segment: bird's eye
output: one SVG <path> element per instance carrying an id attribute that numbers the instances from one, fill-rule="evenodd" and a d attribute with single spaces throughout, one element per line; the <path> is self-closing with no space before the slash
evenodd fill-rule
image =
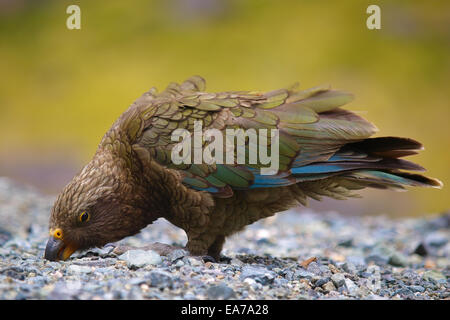
<path id="1" fill-rule="evenodd" d="M 88 212 L 84 212 L 80 214 L 79 219 L 80 222 L 87 222 L 90 218 L 90 216 Z"/>

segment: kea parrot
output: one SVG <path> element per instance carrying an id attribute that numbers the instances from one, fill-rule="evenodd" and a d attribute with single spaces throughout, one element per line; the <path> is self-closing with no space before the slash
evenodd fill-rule
<path id="1" fill-rule="evenodd" d="M 319 200 L 324 196 L 341 200 L 355 195 L 353 191 L 367 188 L 401 190 L 408 186 L 441 188 L 442 182 L 410 171 L 425 171 L 421 166 L 400 158 L 415 154 L 423 146 L 413 139 L 396 137 L 370 137 L 378 130 L 375 126 L 358 115 L 340 107 L 354 99 L 352 94 L 332 89 L 328 86 L 319 86 L 304 90 L 294 87 L 266 92 L 238 91 L 211 93 L 205 91 L 205 80 L 199 76 L 193 76 L 180 84 L 171 82 L 162 93 L 152 88 L 135 101 L 115 122 L 103 137 L 94 156 L 62 191 L 57 198 L 52 209 L 49 222 L 49 237 L 43 257 L 50 260 L 65 260 L 77 250 L 103 246 L 135 234 L 159 218 L 163 218 L 185 231 L 188 239 L 186 246 L 191 256 L 219 258 L 226 238 L 254 222 L 298 205 L 307 205 L 307 198 Z M 224 132 L 228 129 L 278 129 L 279 168 L 270 175 L 261 173 L 262 163 L 173 163 L 171 155 L 176 142 L 171 135 L 178 128 L 194 131 L 195 123 L 201 123 L 203 131 L 213 128 Z M 251 141 L 245 138 L 244 145 L 249 152 Z"/>

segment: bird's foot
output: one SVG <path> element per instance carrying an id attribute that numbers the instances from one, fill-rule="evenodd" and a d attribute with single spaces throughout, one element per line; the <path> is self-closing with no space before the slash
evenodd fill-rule
<path id="1" fill-rule="evenodd" d="M 220 257 L 215 257 L 209 255 L 205 255 L 201 256 L 192 256 L 201 258 L 204 263 L 208 262 L 215 263 L 219 263 L 230 264 L 232 258 L 222 255 L 218 256 Z"/>
<path id="2" fill-rule="evenodd" d="M 232 259 L 233 258 L 224 255 L 220 255 L 219 259 L 219 263 L 230 264 Z"/>
<path id="3" fill-rule="evenodd" d="M 213 263 L 217 263 L 216 259 L 214 257 L 207 255 L 203 255 L 205 256 L 199 256 L 199 258 L 201 258 L 204 263 L 210 262 Z"/>

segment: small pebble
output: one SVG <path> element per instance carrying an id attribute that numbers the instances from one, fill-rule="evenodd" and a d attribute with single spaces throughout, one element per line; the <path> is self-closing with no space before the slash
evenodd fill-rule
<path id="1" fill-rule="evenodd" d="M 400 253 L 396 252 L 389 258 L 388 262 L 390 265 L 403 267 L 408 265 L 408 262 L 407 257 Z"/>
<path id="2" fill-rule="evenodd" d="M 415 285 L 410 286 L 408 287 L 410 291 L 411 290 L 413 292 L 421 292 L 421 293 L 425 291 L 425 288 L 421 286 Z"/>
<path id="3" fill-rule="evenodd" d="M 324 290 L 329 292 L 330 291 L 335 291 L 336 289 L 335 284 L 334 286 L 333 282 L 329 281 L 330 282 L 325 283 L 322 287 Z"/>
<path id="4" fill-rule="evenodd" d="M 344 285 L 345 283 L 345 276 L 341 273 L 336 273 L 331 276 L 331 279 L 333 283 L 336 287 L 340 287 Z"/>
<path id="5" fill-rule="evenodd" d="M 345 279 L 345 286 L 348 292 L 351 296 L 356 296 L 358 293 L 359 288 L 358 287 L 353 281 L 349 279 Z"/>
<path id="6" fill-rule="evenodd" d="M 209 299 L 227 299 L 234 298 L 235 296 L 234 290 L 224 284 L 219 284 L 221 285 L 214 285 L 208 288 L 207 293 Z"/>
<path id="7" fill-rule="evenodd" d="M 437 283 L 444 283 L 446 282 L 446 278 L 442 273 L 435 270 L 429 270 L 431 271 L 427 271 L 424 273 L 422 278 L 426 281 L 431 281 Z"/>
<path id="8" fill-rule="evenodd" d="M 320 287 L 322 286 L 331 280 L 329 277 L 323 277 L 325 278 L 321 278 L 317 280 L 314 284 L 316 284 L 314 285 Z"/>
<path id="9" fill-rule="evenodd" d="M 68 267 L 68 271 L 74 273 L 90 273 L 92 272 L 92 268 L 87 266 L 84 266 L 73 264 Z"/>

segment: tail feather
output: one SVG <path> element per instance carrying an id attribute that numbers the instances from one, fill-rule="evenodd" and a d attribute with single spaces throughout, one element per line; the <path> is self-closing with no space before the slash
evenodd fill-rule
<path id="1" fill-rule="evenodd" d="M 370 138 L 359 142 L 347 144 L 343 149 L 359 150 L 375 155 L 391 158 L 396 158 L 414 154 L 417 154 L 417 150 L 423 150 L 423 145 L 415 140 L 409 138 L 393 137 L 379 137 L 377 138 Z"/>
<path id="2" fill-rule="evenodd" d="M 300 177 L 303 175 L 311 175 L 315 174 L 339 172 L 351 171 L 361 169 L 378 169 L 382 170 L 393 169 L 399 169 L 417 171 L 425 171 L 425 169 L 419 165 L 412 162 L 400 159 L 393 159 L 385 158 L 376 162 L 372 161 L 343 161 L 335 162 L 331 161 L 314 163 L 310 165 L 290 169 L 295 176 Z"/>
<path id="3" fill-rule="evenodd" d="M 397 171 L 381 171 L 366 170 L 362 171 L 356 171 L 342 177 L 350 180 L 355 181 L 361 184 L 367 185 L 367 187 L 382 189 L 404 189 L 405 186 L 420 187 L 427 187 L 442 188 L 443 184 L 437 179 L 424 176 L 423 175 Z"/>
<path id="4" fill-rule="evenodd" d="M 438 180 L 421 175 L 402 171 L 426 171 L 423 167 L 410 161 L 395 157 L 393 152 L 400 151 L 407 152 L 421 149 L 423 145 L 411 139 L 391 137 L 369 139 L 356 143 L 351 143 L 344 146 L 325 161 L 314 162 L 306 165 L 298 165 L 295 161 L 291 170 L 270 176 L 261 176 L 258 170 L 250 168 L 255 179 L 249 189 L 262 188 L 274 188 L 297 184 L 301 184 L 305 187 L 313 183 L 331 179 L 348 190 L 356 190 L 368 187 L 372 188 L 402 190 L 406 187 L 428 187 L 441 188 L 443 183 Z"/>
<path id="5" fill-rule="evenodd" d="M 381 137 L 379 138 L 369 138 L 359 142 L 351 143 L 345 145 L 326 161 L 317 162 L 304 166 L 295 167 L 290 170 L 298 182 L 312 181 L 331 178 L 344 178 L 339 181 L 352 181 L 352 185 L 355 189 L 367 187 L 382 189 L 390 189 L 401 190 L 408 186 L 428 187 L 441 188 L 443 185 L 441 181 L 418 174 L 406 172 L 400 170 L 415 171 L 426 171 L 423 167 L 410 161 L 404 160 L 398 158 L 415 153 L 423 148 L 422 144 L 412 139 L 396 137 Z"/>

